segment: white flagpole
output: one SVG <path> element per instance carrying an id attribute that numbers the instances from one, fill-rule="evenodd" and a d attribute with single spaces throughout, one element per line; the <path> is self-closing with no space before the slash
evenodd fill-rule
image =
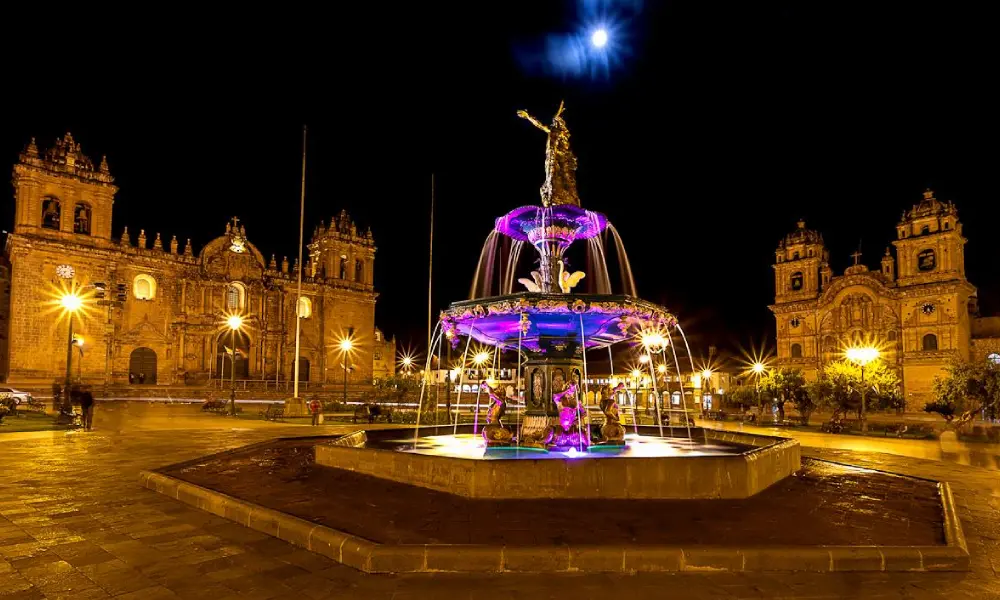
<path id="1" fill-rule="evenodd" d="M 295 331 L 295 352 L 293 394 L 293 398 L 299 398 L 300 353 L 301 318 L 299 309 L 302 295 L 302 272 L 304 268 L 303 257 L 304 231 L 304 211 L 306 164 L 306 144 L 307 128 L 303 126 L 302 168 L 300 201 L 300 216 L 297 281 L 297 297 L 295 305 L 296 326 Z"/>

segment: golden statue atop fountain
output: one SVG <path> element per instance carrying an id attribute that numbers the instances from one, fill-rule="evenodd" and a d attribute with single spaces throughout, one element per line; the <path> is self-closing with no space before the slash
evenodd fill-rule
<path id="1" fill-rule="evenodd" d="M 546 157 L 545 165 L 547 178 L 540 189 L 542 205 L 547 206 L 567 204 L 580 207 L 580 201 L 576 186 L 575 173 L 577 166 L 577 159 L 571 150 L 569 140 L 570 134 L 562 115 L 565 105 L 561 102 L 559 108 L 550 125 L 547 126 L 523 110 L 517 111 L 518 116 L 527 120 L 547 134 Z"/>

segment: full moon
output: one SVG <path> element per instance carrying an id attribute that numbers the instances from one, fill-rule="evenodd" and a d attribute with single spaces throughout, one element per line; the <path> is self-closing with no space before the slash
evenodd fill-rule
<path id="1" fill-rule="evenodd" d="M 593 46 L 597 48 L 603 48 L 607 44 L 608 40 L 608 33 L 606 29 L 601 28 L 594 31 L 591 37 L 591 41 Z"/>

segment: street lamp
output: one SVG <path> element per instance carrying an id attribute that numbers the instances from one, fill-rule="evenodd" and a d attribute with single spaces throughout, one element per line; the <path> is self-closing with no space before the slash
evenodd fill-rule
<path id="1" fill-rule="evenodd" d="M 866 365 L 879 358 L 880 353 L 877 348 L 870 346 L 852 347 L 847 349 L 845 353 L 847 359 L 860 366 L 861 374 L 861 418 L 862 432 L 867 432 L 866 409 L 866 387 L 864 381 L 864 373 Z"/>
<path id="2" fill-rule="evenodd" d="M 757 361 L 752 366 L 752 370 L 755 375 L 755 394 L 758 405 L 760 405 L 760 396 L 759 387 L 760 377 L 765 373 L 766 369 L 766 365 L 764 363 Z"/>
<path id="3" fill-rule="evenodd" d="M 712 371 L 706 368 L 701 372 L 702 388 L 702 404 L 703 410 L 708 410 L 709 408 L 706 404 L 705 398 L 707 390 L 708 396 L 711 397 L 711 383 Z"/>
<path id="4" fill-rule="evenodd" d="M 71 371 L 73 351 L 75 343 L 73 331 L 75 313 L 80 310 L 83 304 L 82 298 L 74 292 L 70 292 L 61 296 L 60 300 L 60 304 L 68 315 L 68 331 L 67 354 L 66 369 L 63 394 L 63 400 L 60 412 L 64 415 L 72 415 L 73 412 L 70 394 L 71 378 Z"/>
<path id="5" fill-rule="evenodd" d="M 235 314 L 229 316 L 225 322 L 231 331 L 231 350 L 230 354 L 231 364 L 231 384 L 230 405 L 231 415 L 236 417 L 235 396 L 235 366 L 236 350 L 235 338 L 237 331 L 241 329 L 243 324 L 243 318 L 239 315 Z"/>
<path id="6" fill-rule="evenodd" d="M 354 346 L 352 339 L 349 336 L 342 339 L 339 343 L 339 347 L 341 351 L 344 371 L 343 402 L 345 406 L 347 405 L 348 383 L 348 362 L 349 356 Z"/>

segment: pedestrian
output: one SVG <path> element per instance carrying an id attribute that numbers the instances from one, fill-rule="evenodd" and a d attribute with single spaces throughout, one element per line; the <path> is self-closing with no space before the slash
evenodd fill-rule
<path id="1" fill-rule="evenodd" d="M 310 410 L 312 417 L 312 426 L 317 426 L 320 424 L 320 420 L 319 420 L 321 408 L 321 404 L 317 398 L 313 397 L 309 405 Z"/>
<path id="2" fill-rule="evenodd" d="M 143 385 L 146 377 L 144 373 L 140 372 L 139 377 L 139 383 Z"/>
<path id="3" fill-rule="evenodd" d="M 61 404 L 62 388 L 59 382 L 57 381 L 52 384 L 53 404 L 53 411 L 56 412 L 60 410 Z"/>
<path id="4" fill-rule="evenodd" d="M 79 395 L 82 415 L 83 428 L 87 431 L 92 431 L 94 408 L 95 401 L 89 387 L 85 387 Z"/>

